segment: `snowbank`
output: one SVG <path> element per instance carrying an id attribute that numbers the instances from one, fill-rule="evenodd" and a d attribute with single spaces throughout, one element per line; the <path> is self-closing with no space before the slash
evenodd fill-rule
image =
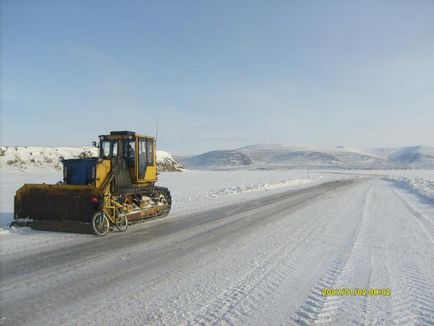
<path id="1" fill-rule="evenodd" d="M 263 190 L 267 191 L 286 187 L 295 186 L 306 184 L 315 180 L 311 179 L 295 179 L 293 180 L 284 180 L 275 182 L 265 183 L 261 183 L 245 185 L 232 186 L 210 191 L 210 192 L 204 195 L 205 198 L 216 197 L 221 195 L 232 194 L 237 194 L 247 192 Z"/>
<path id="2" fill-rule="evenodd" d="M 396 176 L 390 176 L 385 178 L 394 182 L 401 187 L 406 189 L 423 197 L 430 201 L 434 202 L 434 179 L 420 178 L 412 178 Z"/>
<path id="3" fill-rule="evenodd" d="M 95 157 L 97 156 L 97 148 L 91 147 L 50 147 L 28 146 L 21 147 L 5 146 L 0 146 L 0 168 L 10 170 L 24 171 L 29 170 L 41 170 L 39 171 L 48 170 L 62 170 L 62 165 L 59 158 L 63 157 L 65 159 L 79 158 L 80 156 Z"/>

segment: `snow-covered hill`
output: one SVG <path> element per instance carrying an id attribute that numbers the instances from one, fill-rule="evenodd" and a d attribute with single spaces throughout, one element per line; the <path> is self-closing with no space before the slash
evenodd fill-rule
<path id="1" fill-rule="evenodd" d="M 392 168 L 392 165 L 384 159 L 366 154 L 364 151 L 353 148 L 349 148 L 339 147 L 331 149 L 295 146 L 277 145 L 263 145 L 259 144 L 238 149 L 254 160 L 257 164 L 274 165 L 281 165 L 296 168 L 310 167 L 315 168 L 333 168 L 356 169 L 379 169 Z"/>
<path id="2" fill-rule="evenodd" d="M 258 144 L 230 150 L 222 150 L 212 151 L 194 156 L 174 158 L 170 153 L 163 151 L 157 151 L 157 161 L 160 171 L 182 171 L 183 166 L 189 169 L 212 170 L 247 169 L 316 168 L 365 169 L 400 169 L 404 168 L 421 169 L 434 169 L 434 148 L 421 146 L 417 146 L 397 148 L 386 148 L 360 149 L 352 147 L 338 146 L 334 148 L 322 148 L 276 144 Z M 62 170 L 61 157 L 65 159 L 84 157 L 97 157 L 97 149 L 93 147 L 38 147 L 32 146 L 24 147 L 0 146 L 0 165 L 1 169 L 24 170 L 36 169 L 41 170 Z"/>
<path id="3" fill-rule="evenodd" d="M 197 169 L 217 169 L 229 167 L 239 167 L 248 166 L 252 164 L 251 159 L 246 155 L 238 151 L 232 150 L 221 150 L 219 151 L 213 151 L 209 152 L 199 155 L 182 159 L 182 163 L 186 168 Z"/>
<path id="4" fill-rule="evenodd" d="M 157 151 L 157 163 L 159 171 L 168 172 L 178 172 L 183 171 L 184 167 L 168 152 L 164 151 Z"/>
<path id="5" fill-rule="evenodd" d="M 402 148 L 390 154 L 388 157 L 390 161 L 399 166 L 404 166 L 412 168 L 427 168 L 429 169 L 434 168 L 434 148 L 427 147 L 421 146 L 411 146 Z"/>
<path id="6" fill-rule="evenodd" d="M 0 146 L 0 167 L 3 169 L 16 170 L 20 170 L 24 171 L 29 170 L 62 170 L 62 165 L 59 158 L 63 157 L 65 159 L 89 157 L 96 157 L 98 154 L 98 149 L 94 147 L 46 147 L 26 146 L 24 147 Z M 176 161 L 170 153 L 163 151 L 157 151 L 157 163 L 160 171 L 182 171 L 183 169 L 182 165 Z"/>
<path id="7" fill-rule="evenodd" d="M 214 151 L 181 159 L 182 164 L 191 169 L 237 169 L 241 168 L 256 169 L 293 168 L 330 168 L 353 169 L 384 169 L 407 168 L 419 168 L 430 169 L 434 168 L 434 148 L 425 147 L 390 148 L 360 149 L 349 147 L 339 146 L 335 148 L 321 148 L 285 145 L 279 144 L 257 144 L 232 150 L 222 151 Z"/>

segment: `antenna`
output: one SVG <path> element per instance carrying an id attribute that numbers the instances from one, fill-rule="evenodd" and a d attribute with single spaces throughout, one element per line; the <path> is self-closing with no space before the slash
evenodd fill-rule
<path id="1" fill-rule="evenodd" d="M 155 140 L 157 141 L 159 129 L 159 117 L 157 113 L 156 124 L 156 129 Z"/>

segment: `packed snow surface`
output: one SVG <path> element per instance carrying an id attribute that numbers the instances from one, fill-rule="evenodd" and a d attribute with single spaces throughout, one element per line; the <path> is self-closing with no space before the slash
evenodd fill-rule
<path id="1" fill-rule="evenodd" d="M 114 232 L 101 239 L 91 235 L 33 231 L 23 228 L 11 229 L 4 226 L 0 233 L 1 249 L 0 300 L 2 325 L 57 325 L 61 324 L 128 325 L 434 325 L 434 204 L 425 197 L 432 191 L 433 171 L 252 171 L 163 173 L 159 184 L 170 187 L 174 200 L 173 213 L 166 218 L 130 227 L 124 234 Z M 59 175 L 18 174 L 1 172 L 1 212 L 8 215 L 11 211 L 10 200 L 14 189 L 24 182 L 46 179 L 56 180 Z M 324 289 L 361 289 L 360 295 L 324 296 Z M 386 289 L 387 296 L 363 295 L 364 289 Z"/>

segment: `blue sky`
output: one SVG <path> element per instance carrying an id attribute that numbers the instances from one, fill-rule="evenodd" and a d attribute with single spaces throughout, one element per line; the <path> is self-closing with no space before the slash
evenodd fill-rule
<path id="1" fill-rule="evenodd" d="M 153 135 L 159 120 L 159 147 L 178 154 L 199 153 L 208 150 L 230 148 L 256 143 L 282 143 L 319 146 L 391 147 L 409 145 L 434 145 L 434 1 L 210 1 L 164 1 L 1 0 L 0 41 L 1 141 L 2 145 L 39 145 L 64 146 L 87 145 L 99 135 L 111 130 L 133 130 Z"/>

